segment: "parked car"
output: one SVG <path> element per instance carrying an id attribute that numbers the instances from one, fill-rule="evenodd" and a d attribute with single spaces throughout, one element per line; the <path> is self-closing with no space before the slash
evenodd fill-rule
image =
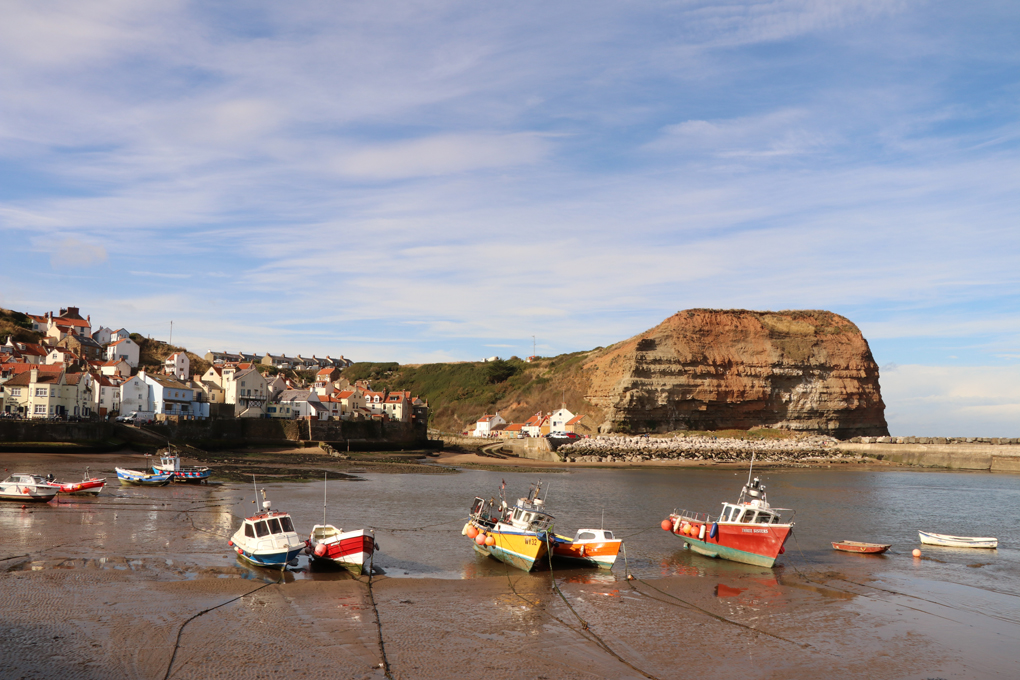
<path id="1" fill-rule="evenodd" d="M 545 436 L 548 438 L 555 439 L 563 439 L 576 440 L 582 438 L 579 434 L 571 432 L 551 432 Z"/>

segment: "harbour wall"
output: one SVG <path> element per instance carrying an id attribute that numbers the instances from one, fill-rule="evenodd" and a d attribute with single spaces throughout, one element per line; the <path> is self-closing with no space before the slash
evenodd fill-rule
<path id="1" fill-rule="evenodd" d="M 847 442 L 836 445 L 840 450 L 884 461 L 913 466 L 962 470 L 976 470 L 996 472 L 1020 472 L 1020 446 L 988 443 L 929 443 L 925 444 L 911 443 L 862 443 Z"/>

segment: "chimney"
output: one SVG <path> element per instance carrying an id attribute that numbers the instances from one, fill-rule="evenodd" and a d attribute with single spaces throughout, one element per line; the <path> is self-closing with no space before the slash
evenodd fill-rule
<path id="1" fill-rule="evenodd" d="M 38 374 L 39 372 L 37 368 L 31 368 L 30 371 L 30 382 L 35 384 L 38 380 Z"/>

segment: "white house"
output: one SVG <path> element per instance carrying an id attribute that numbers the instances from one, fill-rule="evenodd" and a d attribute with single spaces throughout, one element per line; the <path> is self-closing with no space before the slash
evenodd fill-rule
<path id="1" fill-rule="evenodd" d="M 139 364 L 139 358 L 140 350 L 138 344 L 129 338 L 122 338 L 113 342 L 107 346 L 106 357 L 108 361 L 120 359 L 126 361 L 131 368 L 137 368 Z"/>
<path id="2" fill-rule="evenodd" d="M 487 437 L 491 435 L 496 427 L 507 424 L 505 420 L 497 413 L 493 415 L 484 415 L 477 421 L 473 436 L 480 437 Z"/>
<path id="3" fill-rule="evenodd" d="M 149 397 L 155 413 L 167 416 L 176 416 L 190 418 L 207 418 L 209 414 L 209 404 L 196 399 L 195 388 L 187 385 L 170 376 L 149 374 L 141 371 L 139 375 L 148 387 Z"/>
<path id="4" fill-rule="evenodd" d="M 368 409 L 373 415 L 381 415 L 385 410 L 385 406 L 386 392 L 366 390 L 364 393 L 364 407 Z"/>
<path id="5" fill-rule="evenodd" d="M 188 380 L 190 375 L 190 360 L 185 352 L 175 352 L 168 357 L 164 362 L 164 367 L 167 373 L 182 381 Z"/>
<path id="6" fill-rule="evenodd" d="M 575 417 L 574 414 L 564 407 L 561 408 L 553 412 L 549 417 L 549 428 L 550 432 L 566 432 L 567 423 Z"/>
<path id="7" fill-rule="evenodd" d="M 116 331 L 112 331 L 111 334 L 110 342 L 114 342 L 118 340 L 124 339 L 128 339 L 130 337 L 130 333 L 126 329 L 122 328 Z"/>
<path id="8" fill-rule="evenodd" d="M 384 405 L 385 412 L 391 420 L 403 422 L 409 422 L 411 418 L 411 392 L 400 391 L 398 392 L 389 392 Z"/>
<path id="9" fill-rule="evenodd" d="M 224 403 L 235 405 L 234 413 L 236 417 L 263 417 L 266 412 L 266 407 L 269 397 L 268 383 L 258 370 L 251 368 L 244 370 L 235 370 L 231 368 L 222 368 L 223 379 Z"/>
<path id="10" fill-rule="evenodd" d="M 116 377 L 111 377 L 104 375 L 93 375 L 93 411 L 104 417 L 111 414 L 120 412 L 120 379 Z"/>
<path id="11" fill-rule="evenodd" d="M 105 327 L 106 326 L 102 326 L 92 333 L 92 338 L 98 342 L 99 344 L 104 346 L 109 344 L 112 340 L 113 330 Z"/>
<path id="12" fill-rule="evenodd" d="M 100 368 L 102 375 L 107 376 L 115 376 L 128 377 L 131 373 L 131 367 L 128 362 L 122 359 L 114 359 L 103 363 Z"/>
<path id="13" fill-rule="evenodd" d="M 123 414 L 128 414 L 135 411 L 145 414 L 152 414 L 153 410 L 149 395 L 149 387 L 140 375 L 136 375 L 125 381 L 120 386 L 120 402 L 121 406 L 120 411 Z"/>
<path id="14" fill-rule="evenodd" d="M 71 351 L 69 349 L 57 347 L 50 350 L 45 358 L 44 363 L 48 365 L 61 364 L 65 364 L 75 360 L 78 357 Z"/>
<path id="15" fill-rule="evenodd" d="M 329 415 L 329 410 L 323 407 L 319 400 L 318 395 L 312 390 L 285 390 L 278 397 L 275 402 L 269 404 L 267 410 L 270 417 L 291 419 L 302 418 L 326 419 Z"/>

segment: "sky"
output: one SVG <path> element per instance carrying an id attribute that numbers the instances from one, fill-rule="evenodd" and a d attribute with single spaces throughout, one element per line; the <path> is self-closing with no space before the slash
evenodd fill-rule
<path id="1" fill-rule="evenodd" d="M 3 0 L 0 27 L 0 306 L 35 314 L 74 304 L 99 324 L 169 340 L 202 354 L 210 349 L 329 356 L 408 363 L 556 354 L 608 345 L 653 327 L 677 311 L 690 308 L 825 309 L 847 316 L 861 328 L 879 365 L 887 418 L 893 435 L 1020 436 L 1020 40 L 1020 3 L 854 0 L 559 2 L 232 2 Z"/>

